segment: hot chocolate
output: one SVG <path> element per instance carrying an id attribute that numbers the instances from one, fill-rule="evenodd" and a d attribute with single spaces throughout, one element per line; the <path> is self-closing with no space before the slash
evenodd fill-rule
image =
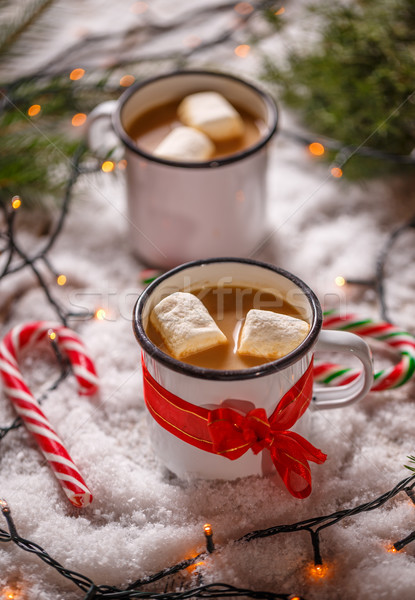
<path id="1" fill-rule="evenodd" d="M 240 355 L 237 351 L 241 330 L 248 312 L 252 309 L 264 310 L 301 319 L 302 315 L 296 308 L 280 297 L 275 291 L 233 286 L 216 288 L 208 287 L 196 290 L 192 290 L 192 294 L 198 297 L 228 340 L 228 344 L 222 344 L 200 352 L 187 356 L 181 360 L 186 363 L 200 367 L 211 369 L 226 370 L 236 370 L 249 368 L 269 362 L 269 359 L 257 356 Z M 163 351 L 171 355 L 166 346 L 160 334 L 149 320 L 146 332 L 151 341 Z"/>
<path id="2" fill-rule="evenodd" d="M 170 103 L 157 106 L 142 114 L 132 123 L 128 129 L 128 134 L 135 142 L 139 148 L 150 154 L 151 154 L 167 135 L 174 129 L 182 125 L 177 115 L 179 106 L 181 99 Z M 247 148 L 254 145 L 263 137 L 265 129 L 265 123 L 236 105 L 235 107 L 242 118 L 244 126 L 242 135 L 226 141 L 216 141 L 214 150 L 210 160 L 216 159 L 243 151 Z"/>

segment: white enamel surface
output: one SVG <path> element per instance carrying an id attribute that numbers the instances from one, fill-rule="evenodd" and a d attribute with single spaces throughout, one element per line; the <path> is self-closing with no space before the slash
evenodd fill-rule
<path id="1" fill-rule="evenodd" d="M 234 162 L 218 167 L 190 168 L 164 164 L 144 158 L 127 148 L 126 153 L 127 196 L 130 224 L 130 237 L 131 247 L 138 257 L 148 265 L 167 268 L 206 256 L 214 257 L 229 256 L 249 257 L 266 234 L 266 186 L 267 146 L 248 156 L 242 156 Z M 252 88 L 238 81 L 210 74 L 178 75 L 147 83 L 124 103 L 121 114 L 122 126 L 127 129 L 135 118 L 149 109 L 195 92 L 209 90 L 218 92 L 264 121 L 265 125 L 264 137 L 269 134 L 274 125 L 273 114 L 261 95 Z"/>
<path id="2" fill-rule="evenodd" d="M 127 196 L 129 213 L 130 243 L 132 249 L 145 264 L 162 268 L 168 268 L 206 256 L 215 257 L 230 256 L 249 257 L 264 238 L 266 230 L 265 216 L 266 208 L 266 178 L 267 156 L 266 147 L 257 152 L 239 161 L 217 168 L 205 169 L 180 167 L 161 164 L 141 157 L 130 150 L 126 149 L 127 169 Z"/>

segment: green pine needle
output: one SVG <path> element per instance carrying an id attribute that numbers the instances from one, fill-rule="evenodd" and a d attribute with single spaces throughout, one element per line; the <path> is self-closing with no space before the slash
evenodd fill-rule
<path id="1" fill-rule="evenodd" d="M 288 105 L 301 112 L 303 121 L 314 133 L 340 140 L 346 145 L 357 146 L 363 144 L 385 152 L 402 155 L 410 154 L 415 146 L 415 5 L 413 0 L 362 0 L 353 3 L 321 2 L 311 8 L 312 14 L 317 16 L 321 25 L 321 40 L 310 50 L 290 50 L 288 57 L 288 67 L 280 67 L 275 59 L 269 56 L 265 61 L 265 79 L 277 86 L 279 96 Z M 350 176 L 352 166 L 357 174 L 370 174 L 372 170 L 385 172 L 385 165 L 357 157 L 347 164 Z"/>

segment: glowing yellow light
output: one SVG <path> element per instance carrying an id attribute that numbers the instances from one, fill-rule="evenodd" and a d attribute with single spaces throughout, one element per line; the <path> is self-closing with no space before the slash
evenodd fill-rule
<path id="1" fill-rule="evenodd" d="M 27 112 L 27 114 L 31 117 L 36 116 L 41 110 L 41 106 L 37 104 L 33 104 L 35 105 L 30 106 Z"/>
<path id="2" fill-rule="evenodd" d="M 346 282 L 345 278 L 341 276 L 337 276 L 335 279 L 335 284 L 340 287 L 344 286 L 346 283 Z"/>
<path id="3" fill-rule="evenodd" d="M 17 195 L 12 198 L 12 202 L 11 204 L 13 209 L 17 210 L 22 205 L 21 198 Z"/>
<path id="4" fill-rule="evenodd" d="M 316 156 L 321 156 L 324 154 L 325 150 L 324 146 L 320 143 L 316 142 L 312 142 L 314 143 L 309 144 L 308 148 L 311 154 L 315 155 Z"/>
<path id="5" fill-rule="evenodd" d="M 57 336 L 55 331 L 51 330 L 49 330 L 48 333 L 49 338 L 51 341 L 55 340 Z"/>
<path id="6" fill-rule="evenodd" d="M 308 568 L 308 572 L 311 577 L 315 579 L 321 579 L 327 576 L 328 572 L 329 572 L 329 568 L 326 564 L 316 565 L 313 563 L 311 564 L 310 564 Z"/>
<path id="7" fill-rule="evenodd" d="M 81 68 L 76 68 L 72 70 L 69 76 L 72 81 L 75 81 L 80 79 L 84 76 L 85 72 L 85 70 Z"/>
<path id="8" fill-rule="evenodd" d="M 302 599 L 298 596 L 293 596 L 289 599 L 292 600 L 300 600 Z"/>
<path id="9" fill-rule="evenodd" d="M 203 527 L 205 534 L 208 536 L 212 535 L 212 528 L 210 524 L 206 523 Z"/>
<path id="10" fill-rule="evenodd" d="M 118 169 L 123 170 L 127 167 L 127 160 L 125 159 L 121 159 L 117 164 Z"/>
<path id="11" fill-rule="evenodd" d="M 397 553 L 398 551 L 393 544 L 391 544 L 386 547 L 386 550 L 391 553 Z"/>
<path id="12" fill-rule="evenodd" d="M 115 166 L 114 162 L 112 161 L 104 161 L 101 167 L 102 171 L 105 172 L 110 172 L 114 170 Z"/>
<path id="13" fill-rule="evenodd" d="M 97 309 L 95 313 L 95 317 L 96 319 L 101 321 L 105 319 L 106 315 L 106 311 L 104 309 L 100 308 L 101 309 Z"/>
<path id="14" fill-rule="evenodd" d="M 286 8 L 282 7 L 274 13 L 277 16 L 279 16 L 285 13 L 285 9 Z"/>
<path id="15" fill-rule="evenodd" d="M 132 85 L 134 83 L 135 79 L 135 78 L 133 75 L 127 74 L 123 76 L 122 76 L 119 83 L 120 83 L 120 86 L 124 87 L 128 87 Z"/>
<path id="16" fill-rule="evenodd" d="M 234 9 L 238 14 L 243 15 L 249 15 L 254 9 L 254 7 L 248 2 L 239 2 L 235 5 Z"/>
<path id="17" fill-rule="evenodd" d="M 141 14 L 147 11 L 148 7 L 147 3 L 143 1 L 138 1 L 133 3 L 130 7 L 130 11 L 135 14 Z"/>
<path id="18" fill-rule="evenodd" d="M 342 169 L 339 167 L 332 167 L 331 169 L 331 173 L 333 177 L 337 178 L 341 178 L 343 174 Z"/>
<path id="19" fill-rule="evenodd" d="M 83 113 L 77 113 L 72 117 L 72 121 L 71 121 L 73 126 L 76 127 L 80 126 L 84 124 L 87 118 L 87 115 Z"/>
<path id="20" fill-rule="evenodd" d="M 63 286 L 65 285 L 67 281 L 67 277 L 65 275 L 61 274 L 57 276 L 57 283 L 59 286 Z"/>
<path id="21" fill-rule="evenodd" d="M 250 46 L 246 44 L 242 44 L 242 45 L 237 46 L 234 51 L 234 52 L 238 57 L 243 58 L 244 58 L 249 54 L 250 50 Z"/>

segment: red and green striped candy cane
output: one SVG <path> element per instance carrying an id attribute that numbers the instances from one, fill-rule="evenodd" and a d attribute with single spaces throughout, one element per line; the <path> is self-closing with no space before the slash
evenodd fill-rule
<path id="1" fill-rule="evenodd" d="M 400 354 L 401 359 L 396 365 L 377 371 L 374 376 L 374 383 L 370 391 L 381 391 L 396 388 L 406 383 L 415 374 L 415 336 L 385 321 L 375 321 L 369 318 L 363 319 L 353 314 L 342 316 L 334 310 L 324 312 L 323 328 L 347 331 L 354 333 L 360 336 L 374 339 L 383 342 L 395 350 Z M 314 369 L 314 380 L 319 383 L 329 385 L 346 385 L 358 377 L 360 371 L 358 369 L 329 362 L 317 362 Z"/>

